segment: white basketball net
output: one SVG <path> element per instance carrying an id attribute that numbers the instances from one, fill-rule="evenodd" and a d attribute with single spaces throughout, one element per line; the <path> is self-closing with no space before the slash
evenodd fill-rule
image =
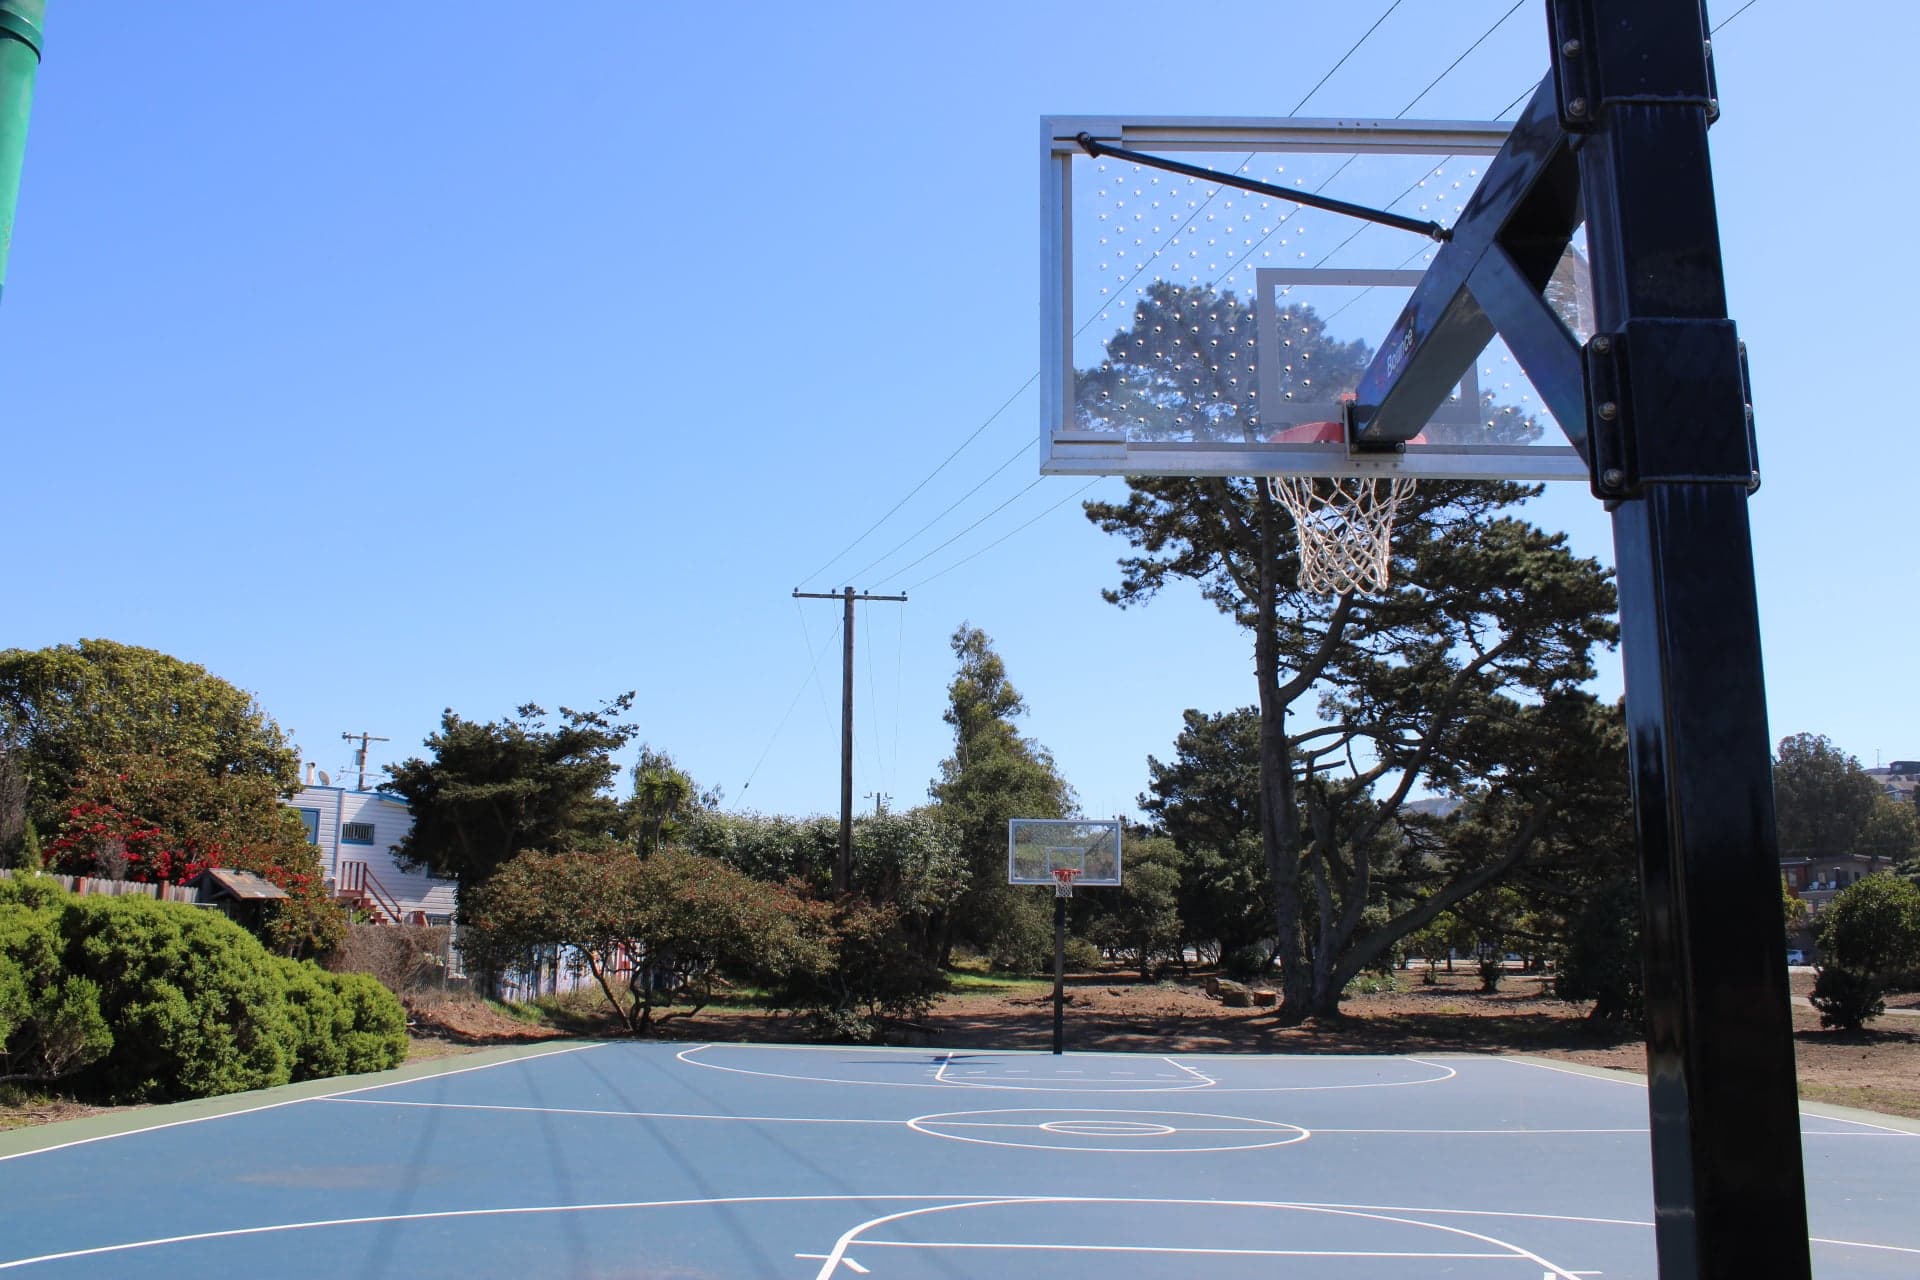
<path id="1" fill-rule="evenodd" d="M 1337 477 L 1318 480 L 1314 476 L 1268 476 L 1269 493 L 1294 517 L 1300 549 L 1299 587 L 1309 592 L 1329 595 L 1350 592 L 1374 592 L 1383 589 L 1389 581 L 1392 530 L 1398 504 L 1412 493 L 1416 482 L 1408 478 Z"/>

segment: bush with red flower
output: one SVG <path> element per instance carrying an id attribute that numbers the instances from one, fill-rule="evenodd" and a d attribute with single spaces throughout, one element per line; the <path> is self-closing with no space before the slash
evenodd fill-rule
<path id="1" fill-rule="evenodd" d="M 248 871 L 268 879 L 290 896 L 267 913 L 262 940 L 287 955 L 310 955 L 330 950 L 344 934 L 344 913 L 327 895 L 317 849 L 309 843 L 298 815 L 281 804 L 275 780 L 256 774 L 214 774 L 155 755 L 123 756 L 115 768 L 90 770 L 79 777 L 63 805 L 60 832 L 44 849 L 49 870 L 70 874 L 179 884 L 211 866 Z"/>

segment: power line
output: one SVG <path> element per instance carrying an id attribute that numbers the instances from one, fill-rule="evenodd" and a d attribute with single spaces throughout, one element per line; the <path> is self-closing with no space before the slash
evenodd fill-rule
<path id="1" fill-rule="evenodd" d="M 1045 480 L 1047 476 L 1036 476 L 1034 480 L 975 521 L 916 559 L 903 566 L 892 575 L 896 579 L 986 522 Z"/>
<path id="2" fill-rule="evenodd" d="M 1399 119 L 1404 118 L 1418 102 L 1436 87 L 1473 52 L 1501 26 L 1519 10 L 1525 0 L 1515 0 L 1513 6 L 1489 27 L 1444 70 L 1403 108 L 1394 118 Z"/>
<path id="3" fill-rule="evenodd" d="M 1712 28 L 1709 35 L 1716 35 L 1726 26 L 1756 4 L 1759 0 L 1748 0 L 1740 8 Z"/>
<path id="4" fill-rule="evenodd" d="M 865 578 L 870 571 L 909 545 L 965 502 L 1019 458 L 1028 454 L 1032 447 L 1031 443 L 1023 442 L 1012 454 L 973 487 L 913 533 L 850 576 L 854 578 Z"/>
<path id="5" fill-rule="evenodd" d="M 1402 0 L 1394 0 L 1388 7 L 1360 37 L 1301 99 L 1294 106 L 1288 114 L 1297 114 L 1305 105 L 1350 58 L 1399 6 Z"/>
<path id="6" fill-rule="evenodd" d="M 1014 403 L 1039 378 L 1037 372 L 1032 375 L 970 434 L 939 464 L 899 501 L 862 533 L 825 563 L 800 581 L 804 583 L 818 577 L 868 537 L 937 476 Z"/>
<path id="7" fill-rule="evenodd" d="M 1096 477 L 996 540 L 982 547 L 956 562 L 915 583 L 908 591 L 916 590 L 921 586 L 957 569 L 986 552 L 995 548 L 1062 506 L 1078 497 L 1097 485 L 1102 477 Z"/>
<path id="8" fill-rule="evenodd" d="M 1440 83 L 1519 9 L 1525 0 L 1515 0 L 1513 6 L 1489 26 L 1432 81 L 1403 107 L 1393 118 L 1402 120 L 1422 98 Z M 1282 216 L 1271 229 L 1209 282 L 1209 288 L 1217 288 L 1220 281 L 1233 273 L 1276 235 L 1300 210 L 1298 206 L 1293 211 Z M 1315 193 L 1323 191 L 1357 161 L 1356 155 L 1344 161 L 1314 188 Z M 1367 229 L 1363 226 L 1357 229 L 1344 241 L 1322 259 L 1322 264 L 1335 252 Z M 1405 192 L 1386 207 L 1404 198 Z M 1440 164 L 1446 164 L 1456 157 L 1449 157 Z"/>
<path id="9" fill-rule="evenodd" d="M 944 459 L 903 497 L 864 531 L 820 567 L 802 579 L 803 583 L 817 578 L 870 536 L 936 477 L 1038 380 L 1037 370 L 997 409 L 972 432 Z M 1399 6 L 1404 0 L 1393 0 L 1381 14 L 1341 56 L 1329 70 L 1291 109 L 1296 114 L 1362 46 Z M 1121 293 L 1137 279 L 1157 254 L 1146 258 L 1134 276 L 1121 286 Z M 920 534 L 916 533 L 873 563 L 881 563 Z M 1217 187 L 1200 207 L 1202 212 L 1220 192 Z M 1090 318 L 1079 332 L 1083 332 L 1095 322 Z M 1168 242 L 1179 233 L 1177 229 L 1168 236 Z M 993 474 L 998 474 L 1007 464 L 1003 463 Z M 863 570 L 852 577 L 862 577 L 867 570 Z M 1242 163 L 1252 160 L 1251 153 Z"/>
<path id="10" fill-rule="evenodd" d="M 806 643 L 809 660 L 809 669 L 776 725 L 740 790 L 742 795 L 747 791 L 778 738 L 781 731 L 810 683 L 817 685 L 817 655 L 812 649 L 809 638 Z M 806 631 L 803 611 L 796 600 L 795 608 L 801 619 L 803 635 Z M 838 632 L 838 624 L 828 638 L 828 645 Z M 824 695 L 822 690 L 823 710 L 825 710 Z"/>

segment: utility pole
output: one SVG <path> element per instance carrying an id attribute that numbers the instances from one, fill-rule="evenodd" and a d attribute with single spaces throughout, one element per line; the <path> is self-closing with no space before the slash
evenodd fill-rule
<path id="1" fill-rule="evenodd" d="M 795 589 L 792 594 L 795 599 L 835 599 L 843 602 L 843 664 L 840 817 L 839 844 L 835 875 L 835 892 L 846 893 L 850 885 L 852 856 L 853 753 L 854 623 L 856 600 L 863 602 L 907 602 L 906 595 L 874 595 L 868 592 L 857 593 L 849 586 L 836 593 L 806 593 Z"/>
<path id="2" fill-rule="evenodd" d="M 358 772 L 357 790 L 364 792 L 368 747 L 371 741 L 388 742 L 389 738 L 376 736 L 363 732 L 359 734 L 342 733 L 342 739 L 350 742 L 358 740 L 359 744 L 356 753 L 356 760 Z"/>
<path id="3" fill-rule="evenodd" d="M 0 0 L 0 287 L 4 286 L 5 270 L 11 237 L 35 80 L 40 60 L 41 27 L 44 22 L 45 0 Z"/>
<path id="4" fill-rule="evenodd" d="M 888 794 L 876 791 L 863 797 L 874 800 L 875 804 L 875 817 L 884 816 L 884 802 L 892 797 Z"/>

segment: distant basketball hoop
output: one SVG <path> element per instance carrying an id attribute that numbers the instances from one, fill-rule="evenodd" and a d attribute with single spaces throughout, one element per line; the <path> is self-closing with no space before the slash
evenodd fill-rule
<path id="1" fill-rule="evenodd" d="M 1055 883 L 1053 895 L 1057 898 L 1072 898 L 1074 881 L 1081 873 L 1079 869 L 1071 867 L 1055 867 L 1052 872 Z"/>

